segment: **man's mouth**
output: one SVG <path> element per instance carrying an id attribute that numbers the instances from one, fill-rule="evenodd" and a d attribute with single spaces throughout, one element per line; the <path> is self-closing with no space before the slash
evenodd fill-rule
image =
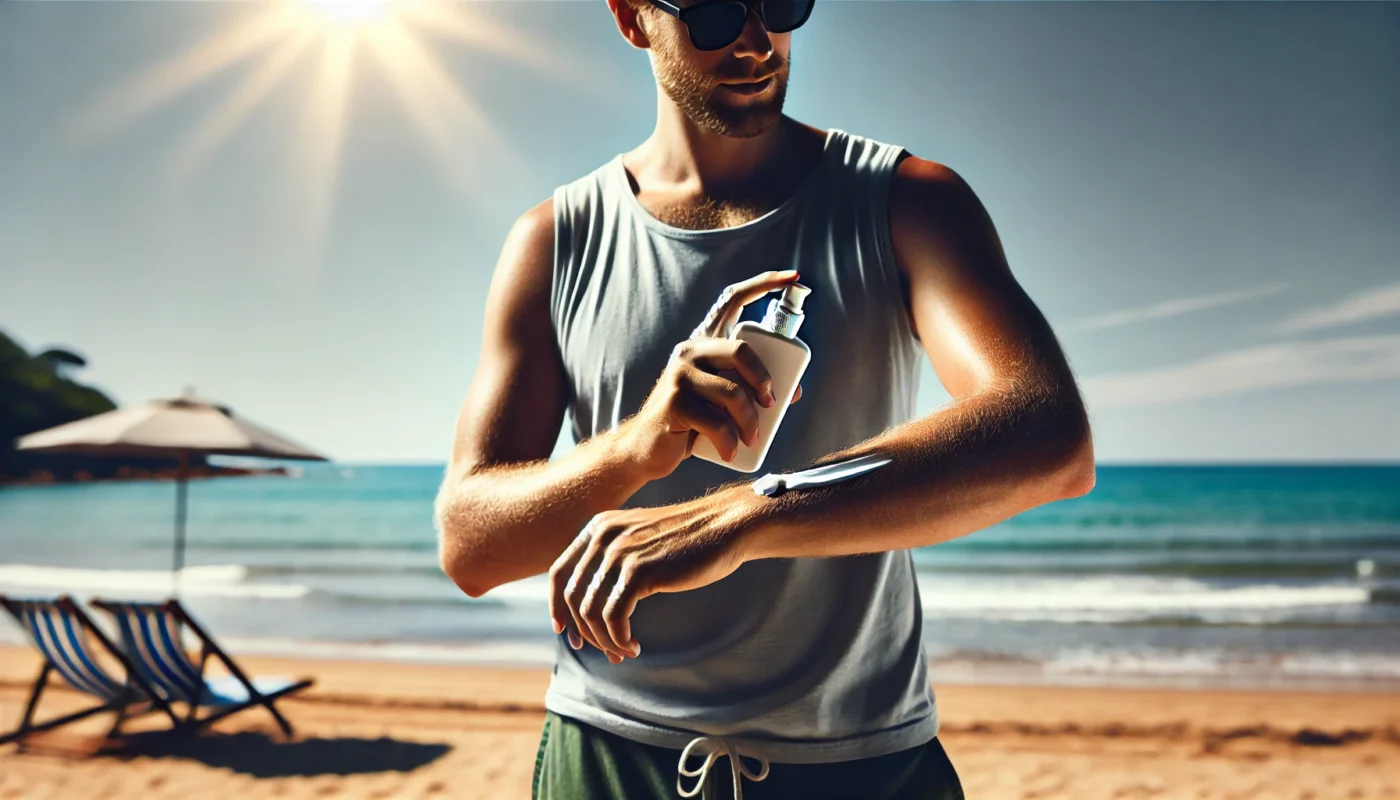
<path id="1" fill-rule="evenodd" d="M 770 75 L 768 77 L 758 81 L 735 83 L 727 83 L 721 84 L 725 89 L 736 94 L 749 96 L 759 94 L 765 91 L 774 84 L 774 76 Z"/>

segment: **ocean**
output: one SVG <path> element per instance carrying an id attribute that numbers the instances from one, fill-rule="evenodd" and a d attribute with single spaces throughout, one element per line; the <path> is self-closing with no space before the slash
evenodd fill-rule
<path id="1" fill-rule="evenodd" d="M 1048 505 L 956 541 L 914 551 L 933 681 L 1067 684 L 1292 686 L 1375 688 L 1400 686 L 1400 467 L 1101 466 L 1095 489 L 1085 497 Z M 462 594 L 439 572 L 431 512 L 442 467 L 313 465 L 296 477 L 229 478 L 194 482 L 190 488 L 187 563 L 180 596 L 192 613 L 235 652 L 509 664 L 551 663 L 554 650 L 542 576 L 510 584 L 475 600 Z M 0 487 L 0 594 L 159 599 L 169 593 L 175 487 L 170 482 Z M 0 620 L 0 642 L 22 643 L 22 631 L 7 618 Z"/>

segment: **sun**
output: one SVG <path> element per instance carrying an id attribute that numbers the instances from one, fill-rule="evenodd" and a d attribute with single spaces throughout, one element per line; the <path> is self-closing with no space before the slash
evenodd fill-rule
<path id="1" fill-rule="evenodd" d="M 479 191 L 484 152 L 496 167 L 520 169 L 520 158 L 467 89 L 472 83 L 450 69 L 438 50 L 448 43 L 506 58 L 587 92 L 616 82 L 601 78 L 583 80 L 588 73 L 557 49 L 533 39 L 527 31 L 508 28 L 477 6 L 448 0 L 279 0 L 249 4 L 246 16 L 106 89 L 73 117 L 73 144 L 90 142 L 113 133 L 226 72 L 240 73 L 226 98 L 171 143 L 167 174 L 173 197 L 181 194 L 280 86 L 308 86 L 297 113 L 285 118 L 286 142 L 296 167 L 286 178 L 289 188 L 307 193 L 296 205 L 302 215 L 301 228 L 310 243 L 318 242 L 331 217 L 342 148 L 347 134 L 354 85 L 362 73 L 373 72 L 390 85 L 401 106 L 397 113 L 412 123 L 441 164 L 443 176 L 468 199 L 489 207 L 492 195 Z M 310 81 L 288 80 L 297 75 Z"/>
<path id="2" fill-rule="evenodd" d="M 362 25 L 376 22 L 384 19 L 393 0 L 304 0 L 309 7 L 333 23 L 347 25 Z"/>

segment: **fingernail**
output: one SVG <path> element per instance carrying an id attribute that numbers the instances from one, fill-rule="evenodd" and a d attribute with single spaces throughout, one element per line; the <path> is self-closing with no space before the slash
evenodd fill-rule
<path id="1" fill-rule="evenodd" d="M 571 647 L 576 650 L 580 650 L 582 647 L 582 642 L 579 636 L 574 631 L 569 631 L 568 635 L 568 639 Z"/>
<path id="2" fill-rule="evenodd" d="M 765 407 L 772 407 L 776 402 L 776 398 L 771 389 L 767 389 L 765 392 Z"/>
<path id="3" fill-rule="evenodd" d="M 632 645 L 632 654 L 634 658 L 640 656 L 640 647 L 639 643 L 633 642 Z"/>
<path id="4" fill-rule="evenodd" d="M 552 620 L 552 625 L 555 635 L 564 632 L 564 625 L 557 620 Z"/>

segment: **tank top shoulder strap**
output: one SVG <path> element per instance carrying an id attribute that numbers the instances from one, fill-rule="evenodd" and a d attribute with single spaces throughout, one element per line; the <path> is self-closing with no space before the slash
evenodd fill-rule
<path id="1" fill-rule="evenodd" d="M 571 302 L 580 287 L 585 285 L 588 277 L 585 273 L 591 266 L 591 260 L 585 257 L 591 246 L 597 248 L 601 236 L 610 235 L 616 229 L 618 208 L 610 175 L 618 156 L 591 172 L 553 190 L 554 247 L 550 311 L 557 331 L 566 329 Z"/>
<path id="2" fill-rule="evenodd" d="M 837 151 L 831 154 L 835 173 L 830 191 L 830 215 L 839 215 L 859 241 L 859 249 L 870 255 L 852 267 L 862 270 L 865 285 L 888 305 L 888 310 L 898 321 L 893 323 L 894 333 L 901 338 L 912 337 L 913 333 L 903 308 L 902 275 L 896 262 L 890 226 L 890 189 L 897 167 L 908 151 L 903 147 L 833 129 L 831 147 Z"/>

